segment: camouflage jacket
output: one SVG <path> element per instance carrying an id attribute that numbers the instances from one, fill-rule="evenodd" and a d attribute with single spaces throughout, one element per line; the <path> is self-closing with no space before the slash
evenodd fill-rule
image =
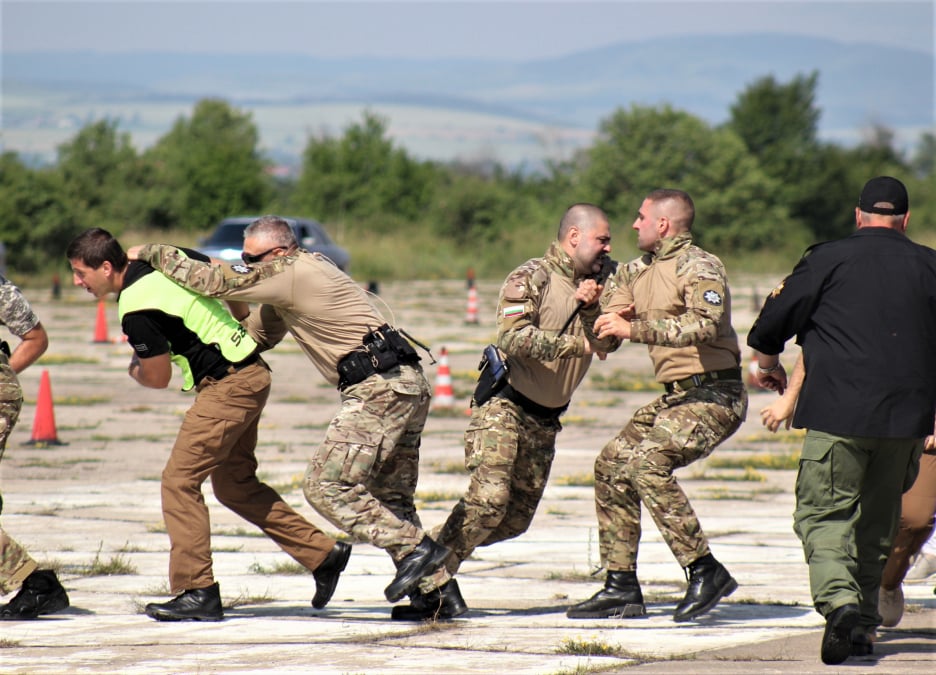
<path id="1" fill-rule="evenodd" d="M 22 292 L 11 282 L 0 275 L 0 325 L 5 325 L 9 331 L 18 337 L 25 335 L 40 322 Z M 12 368 L 8 364 L 8 360 L 5 354 L 0 353 L 0 400 L 18 400 L 22 395 L 17 378 Z"/>
<path id="2" fill-rule="evenodd" d="M 591 355 L 585 355 L 585 337 L 582 326 L 583 316 L 593 323 L 600 310 L 598 305 L 582 309 L 563 334 L 559 335 L 560 330 L 576 309 L 575 291 L 581 278 L 575 274 L 573 261 L 556 240 L 542 258 L 531 259 L 514 270 L 505 281 L 500 291 L 497 312 L 497 345 L 508 357 L 510 385 L 539 404 L 549 407 L 566 405 L 590 366 Z"/>
<path id="3" fill-rule="evenodd" d="M 737 367 L 741 361 L 737 336 L 731 324 L 730 292 L 724 266 L 717 257 L 694 245 L 689 232 L 660 240 L 655 250 L 619 267 L 615 275 L 610 279 L 602 296 L 603 311 L 617 311 L 631 304 L 635 305 L 636 316 L 631 322 L 631 341 L 648 345 L 658 382 L 670 382 L 703 372 Z M 593 324 L 586 322 L 585 331 L 592 334 Z M 609 350 L 621 343 L 616 338 Z"/>

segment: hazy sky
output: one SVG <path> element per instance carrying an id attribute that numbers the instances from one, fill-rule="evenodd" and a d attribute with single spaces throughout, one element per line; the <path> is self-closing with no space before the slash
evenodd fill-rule
<path id="1" fill-rule="evenodd" d="M 726 34 L 746 32 L 778 32 L 823 37 L 851 43 L 886 44 L 934 53 L 934 0 L 832 0 L 821 2 L 806 0 L 607 0 L 600 2 L 453 0 L 342 2 L 258 0 L 145 1 L 141 0 L 87 1 L 1 0 L 2 52 L 45 50 L 236 52 L 297 52 L 323 57 L 381 56 L 420 59 L 463 58 L 526 60 L 553 57 L 616 43 L 661 38 L 657 48 L 666 49 L 666 39 L 686 34 Z"/>

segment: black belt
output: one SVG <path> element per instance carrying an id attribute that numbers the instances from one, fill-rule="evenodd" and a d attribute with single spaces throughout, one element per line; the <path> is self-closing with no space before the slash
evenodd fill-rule
<path id="1" fill-rule="evenodd" d="M 348 387 L 359 383 L 371 376 L 378 373 L 387 372 L 401 365 L 415 365 L 419 363 L 419 357 L 407 358 L 398 358 L 393 362 L 381 368 L 376 367 L 368 353 L 361 351 L 353 351 L 342 358 L 338 363 L 338 371 L 340 375 L 338 389 L 342 391 Z M 348 364 L 353 364 L 354 368 L 343 368 Z M 342 373 L 353 373 L 349 376 Z"/>
<path id="2" fill-rule="evenodd" d="M 232 363 L 227 370 L 227 374 L 231 374 L 256 363 L 260 360 L 260 355 L 255 352 L 242 361 L 236 363 Z"/>
<path id="3" fill-rule="evenodd" d="M 494 395 L 513 402 L 526 412 L 532 415 L 544 418 L 553 419 L 557 419 L 565 412 L 568 407 L 568 403 L 562 406 L 553 408 L 543 406 L 533 401 L 514 389 L 511 385 L 507 384 L 499 391 Z"/>
<path id="4" fill-rule="evenodd" d="M 684 379 L 663 384 L 667 393 L 672 393 L 676 387 L 684 391 L 696 387 L 718 381 L 741 381 L 741 368 L 732 368 L 696 374 Z"/>

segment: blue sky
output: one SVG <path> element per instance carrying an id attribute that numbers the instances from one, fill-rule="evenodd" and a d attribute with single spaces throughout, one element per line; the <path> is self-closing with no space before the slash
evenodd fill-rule
<path id="1" fill-rule="evenodd" d="M 771 32 L 824 37 L 844 42 L 899 46 L 934 54 L 934 0 L 813 1 L 807 0 L 607 0 L 600 2 L 454 0 L 342 2 L 258 0 L 145 1 L 141 0 L 87 1 L 3 0 L 0 6 L 3 52 L 54 50 L 209 52 L 285 52 L 337 58 L 373 56 L 421 59 L 469 58 L 522 61 L 554 57 L 625 41 L 659 40 L 652 48 L 666 49 L 666 42 L 687 34 L 721 34 Z"/>

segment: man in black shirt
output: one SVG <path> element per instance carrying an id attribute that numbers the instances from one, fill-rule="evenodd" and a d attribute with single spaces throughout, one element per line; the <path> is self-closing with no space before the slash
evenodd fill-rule
<path id="1" fill-rule="evenodd" d="M 827 664 L 842 663 L 851 653 L 869 653 L 871 636 L 881 621 L 877 608 L 879 582 L 897 525 L 902 492 L 914 482 L 925 435 L 932 434 L 936 392 L 936 252 L 905 237 L 910 205 L 904 184 L 885 175 L 869 181 L 862 190 L 856 210 L 857 231 L 843 240 L 811 246 L 790 275 L 769 295 L 748 336 L 748 345 L 759 352 L 757 376 L 760 385 L 783 392 L 787 376 L 778 359 L 786 341 L 794 335 L 804 352 L 806 376 L 793 421 L 794 426 L 807 429 L 796 486 L 794 530 L 803 543 L 815 607 L 827 620 L 820 657 Z"/>

